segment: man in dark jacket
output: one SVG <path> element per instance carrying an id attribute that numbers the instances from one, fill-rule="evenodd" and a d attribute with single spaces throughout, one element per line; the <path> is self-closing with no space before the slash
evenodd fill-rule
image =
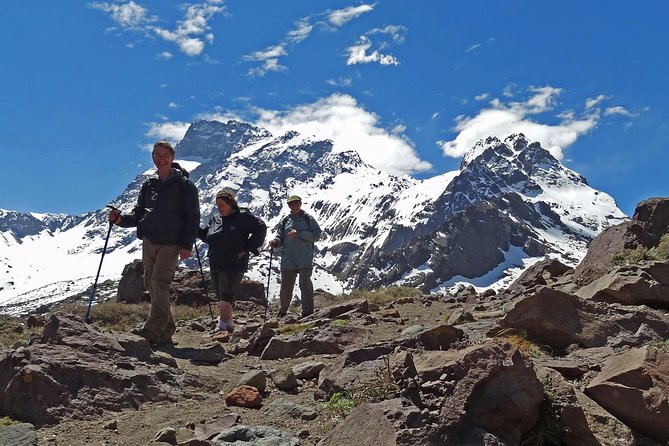
<path id="1" fill-rule="evenodd" d="M 248 269 L 249 253 L 258 254 L 258 249 L 264 242 L 267 228 L 264 222 L 245 209 L 240 209 L 236 200 L 235 194 L 231 191 L 224 189 L 216 193 L 216 204 L 219 214 L 213 217 L 206 228 L 201 228 L 198 232 L 198 236 L 209 245 L 209 255 L 212 285 L 217 298 L 220 314 L 218 330 L 223 331 L 233 332 L 234 328 L 232 305 L 235 299 L 235 292 L 242 279 L 244 274 Z"/>
<path id="2" fill-rule="evenodd" d="M 281 247 L 281 280 L 279 317 L 285 316 L 292 299 L 293 289 L 298 275 L 301 294 L 302 312 L 303 317 L 310 315 L 314 312 L 313 285 L 311 278 L 313 262 L 314 243 L 320 238 L 321 229 L 313 217 L 301 209 L 302 202 L 300 196 L 293 195 L 288 198 L 287 203 L 290 209 L 290 214 L 281 220 L 276 237 L 268 243 L 271 248 Z"/>
<path id="3" fill-rule="evenodd" d="M 157 176 L 149 179 L 142 185 L 136 205 L 131 213 L 122 215 L 116 209 L 109 212 L 109 221 L 122 227 L 137 227 L 137 235 L 142 241 L 142 259 L 144 270 L 144 283 L 151 296 L 151 308 L 149 317 L 142 329 L 133 331 L 153 344 L 171 343 L 176 328 L 170 306 L 169 286 L 173 278 L 179 259 L 184 260 L 191 256 L 200 219 L 198 190 L 174 161 L 175 151 L 168 141 L 159 141 L 153 145 L 152 157 L 157 170 Z"/>

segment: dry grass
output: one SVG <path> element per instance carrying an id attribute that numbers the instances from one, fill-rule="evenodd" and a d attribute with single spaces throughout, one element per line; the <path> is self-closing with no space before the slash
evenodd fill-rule
<path id="1" fill-rule="evenodd" d="M 24 340 L 27 341 L 30 335 L 30 331 L 26 328 L 23 320 L 19 318 L 6 315 L 0 315 L 0 347 L 8 349 L 18 341 Z"/>
<path id="2" fill-rule="evenodd" d="M 350 298 L 357 298 L 355 299 L 365 298 L 370 302 L 382 305 L 386 304 L 403 297 L 414 297 L 423 296 L 424 294 L 420 289 L 409 287 L 390 286 L 392 287 L 383 287 L 372 291 L 360 290 L 355 290 L 350 293 Z"/>
<path id="3" fill-rule="evenodd" d="M 108 301 L 91 307 L 90 318 L 92 324 L 101 328 L 117 331 L 127 331 L 143 323 L 148 317 L 150 309 L 150 303 L 131 304 Z M 209 311 L 207 306 L 197 307 L 181 305 L 173 305 L 171 309 L 175 321 L 186 320 L 194 320 L 209 316 Z M 86 306 L 74 304 L 66 304 L 53 309 L 52 312 L 61 311 L 71 313 L 83 318 L 86 312 Z"/>
<path id="4" fill-rule="evenodd" d="M 498 337 L 503 338 L 518 350 L 525 358 L 539 358 L 547 355 L 550 348 L 547 346 L 543 346 L 535 343 L 527 338 L 526 334 L 517 331 L 512 329 L 501 331 L 497 336 Z"/>

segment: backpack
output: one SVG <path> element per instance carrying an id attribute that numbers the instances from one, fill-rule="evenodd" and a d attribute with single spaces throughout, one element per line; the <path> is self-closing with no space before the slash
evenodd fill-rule
<path id="1" fill-rule="evenodd" d="M 312 217 L 308 214 L 305 211 L 304 213 L 304 217 L 307 224 L 307 227 L 310 227 L 312 219 Z M 290 218 L 290 214 L 288 215 L 286 215 L 281 221 L 281 227 L 283 228 L 285 224 L 288 220 Z"/>

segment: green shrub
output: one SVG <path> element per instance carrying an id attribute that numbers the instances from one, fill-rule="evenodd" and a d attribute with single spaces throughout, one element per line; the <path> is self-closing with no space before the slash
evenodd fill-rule
<path id="1" fill-rule="evenodd" d="M 335 319 L 330 322 L 330 325 L 335 326 L 345 326 L 349 324 L 349 321 L 344 319 Z"/>
<path id="2" fill-rule="evenodd" d="M 376 371 L 374 380 L 370 383 L 365 384 L 349 390 L 340 391 L 333 394 L 328 401 L 327 406 L 335 415 L 344 418 L 350 414 L 356 406 L 365 402 L 375 402 L 391 398 L 395 396 L 399 388 L 392 374 L 390 366 L 390 361 L 388 357 L 384 357 L 384 366 Z"/>
<path id="3" fill-rule="evenodd" d="M 344 419 L 347 416 L 359 405 L 365 402 L 371 402 L 380 401 L 386 399 L 396 391 L 396 386 L 389 386 L 380 384 L 369 385 L 334 393 L 328 401 L 327 407 L 337 415 Z"/>
<path id="4" fill-rule="evenodd" d="M 661 237 L 660 243 L 654 249 L 659 260 L 669 260 L 669 234 L 666 234 Z"/>
<path id="5" fill-rule="evenodd" d="M 640 246 L 635 249 L 626 249 L 620 254 L 614 256 L 613 261 L 615 265 L 634 264 L 646 260 L 669 260 L 669 234 L 665 234 L 661 238 L 659 243 L 656 247 L 648 248 Z"/>
<path id="6" fill-rule="evenodd" d="M 315 323 L 311 322 L 312 323 L 296 324 L 287 324 L 282 327 L 279 331 L 280 334 L 288 335 L 300 333 L 315 326 Z"/>

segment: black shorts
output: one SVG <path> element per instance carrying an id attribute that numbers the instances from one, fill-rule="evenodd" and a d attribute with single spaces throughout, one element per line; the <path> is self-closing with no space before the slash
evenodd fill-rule
<path id="1" fill-rule="evenodd" d="M 244 274 L 243 272 L 229 271 L 221 271 L 211 270 L 212 285 L 217 299 L 231 303 L 235 301 L 236 290 L 242 279 Z"/>

